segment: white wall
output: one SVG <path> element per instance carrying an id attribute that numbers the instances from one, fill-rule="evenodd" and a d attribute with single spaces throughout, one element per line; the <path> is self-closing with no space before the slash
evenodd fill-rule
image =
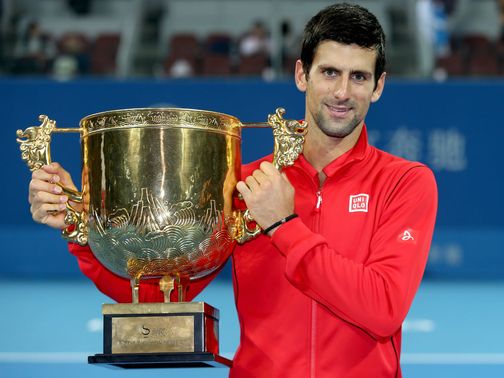
<path id="1" fill-rule="evenodd" d="M 304 1 L 300 0 L 198 0 L 166 0 L 167 14 L 164 21 L 162 33 L 165 40 L 171 33 L 186 32 L 192 32 L 202 36 L 211 31 L 224 31 L 238 36 L 249 28 L 255 20 L 261 20 L 271 26 L 278 25 L 282 20 L 287 19 L 291 21 L 291 25 L 295 34 L 301 33 L 307 21 L 321 9 L 336 2 L 335 1 L 321 0 Z M 388 0 L 378 1 L 369 0 L 367 1 L 352 1 L 366 7 L 377 16 L 387 34 L 390 30 L 387 10 Z"/>
<path id="2" fill-rule="evenodd" d="M 92 38 L 101 33 L 106 33 L 111 32 L 120 33 L 129 27 L 134 1 L 130 0 L 95 0 L 92 7 L 90 15 L 84 16 L 77 16 L 68 8 L 66 0 L 9 0 L 10 8 L 15 12 L 20 12 L 23 16 L 20 26 L 21 30 L 25 27 L 26 23 L 32 20 L 37 20 L 44 31 L 50 34 L 56 38 L 67 32 L 75 32 L 84 33 Z"/>

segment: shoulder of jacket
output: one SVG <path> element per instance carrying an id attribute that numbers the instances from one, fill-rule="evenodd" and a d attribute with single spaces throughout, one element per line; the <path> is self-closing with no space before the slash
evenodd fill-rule
<path id="1" fill-rule="evenodd" d="M 408 160 L 404 158 L 379 149 L 371 146 L 374 151 L 374 158 L 381 169 L 386 170 L 393 172 L 406 172 L 414 168 L 422 168 L 430 171 L 429 167 L 423 163 L 415 161 Z"/>
<path id="2" fill-rule="evenodd" d="M 435 176 L 431 169 L 423 163 L 415 161 L 411 161 L 401 157 L 389 153 L 373 147 L 375 155 L 373 159 L 376 159 L 376 165 L 382 177 L 387 179 L 387 181 L 393 181 L 397 182 L 402 181 L 408 178 L 413 180 L 430 181 L 435 181 Z"/>

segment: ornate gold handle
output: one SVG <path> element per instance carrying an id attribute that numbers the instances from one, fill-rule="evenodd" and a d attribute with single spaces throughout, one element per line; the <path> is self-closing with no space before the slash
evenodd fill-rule
<path id="1" fill-rule="evenodd" d="M 274 142 L 273 161 L 273 165 L 278 169 L 293 165 L 295 161 L 303 150 L 304 138 L 307 132 L 307 123 L 294 120 L 288 120 L 284 119 L 285 109 L 281 108 L 277 108 L 275 114 L 269 114 L 267 123 L 250 124 L 243 124 L 244 127 L 271 127 L 273 131 Z M 238 211 L 236 215 L 236 223 L 234 226 L 235 239 L 240 245 L 260 234 L 262 230 L 258 225 L 250 228 L 250 224 L 253 220 L 248 209 L 242 213 Z"/>
<path id="2" fill-rule="evenodd" d="M 17 130 L 17 142 L 20 143 L 21 157 L 27 164 L 31 172 L 39 169 L 43 166 L 51 163 L 50 145 L 52 132 L 81 132 L 81 128 L 56 128 L 56 122 L 50 119 L 45 115 L 40 115 L 39 119 L 42 123 L 38 126 L 29 127 L 25 130 Z M 82 203 L 82 193 L 66 187 L 58 183 L 57 184 L 63 189 L 63 193 L 68 196 L 69 200 L 66 204 L 66 209 L 65 223 L 67 226 L 62 232 L 63 239 L 85 245 L 88 239 L 87 220 L 82 211 L 79 211 L 70 204 L 70 200 L 77 203 Z"/>

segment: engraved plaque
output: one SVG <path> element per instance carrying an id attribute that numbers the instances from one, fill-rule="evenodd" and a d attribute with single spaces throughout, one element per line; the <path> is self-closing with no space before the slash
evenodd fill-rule
<path id="1" fill-rule="evenodd" d="M 144 316 L 142 317 L 116 317 L 112 319 L 112 353 L 154 353 L 177 352 L 194 352 L 194 316 Z"/>

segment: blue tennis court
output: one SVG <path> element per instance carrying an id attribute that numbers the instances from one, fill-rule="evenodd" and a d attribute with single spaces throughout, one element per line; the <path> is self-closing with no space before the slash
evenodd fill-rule
<path id="1" fill-rule="evenodd" d="M 40 280 L 23 281 L 19 280 L 4 280 L 0 282 L 3 302 L 0 320 L 2 337 L 0 343 L 0 374 L 1 378 L 18 377 L 34 378 L 39 377 L 167 377 L 171 376 L 184 377 L 226 377 L 228 372 L 226 368 L 124 370 L 93 366 L 86 363 L 88 355 L 102 352 L 101 304 L 111 302 L 99 293 L 90 282 L 83 280 L 62 280 L 58 281 Z M 504 377 L 504 328 L 501 323 L 504 318 L 504 282 L 438 282 L 426 280 L 422 285 L 412 308 L 404 324 L 404 335 L 402 359 L 404 377 Z M 231 358 L 238 343 L 239 331 L 233 300 L 231 282 L 225 279 L 217 279 L 198 298 L 219 308 L 221 312 L 220 330 L 221 338 L 221 352 Z"/>

